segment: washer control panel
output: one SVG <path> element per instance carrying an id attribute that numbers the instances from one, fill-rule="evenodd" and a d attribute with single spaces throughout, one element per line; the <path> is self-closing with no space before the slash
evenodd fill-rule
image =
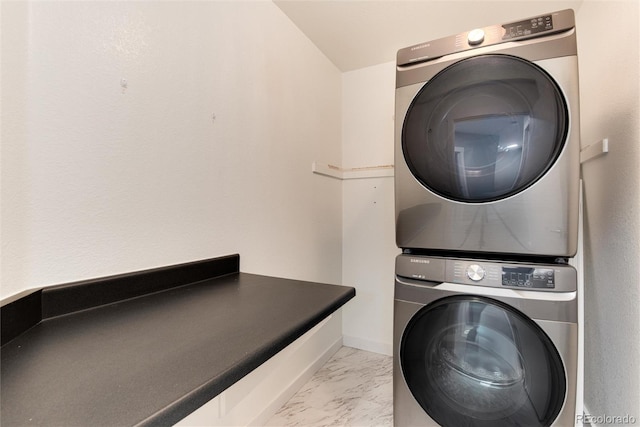
<path id="1" fill-rule="evenodd" d="M 503 264 L 492 262 L 483 262 L 463 260 L 447 260 L 449 265 L 447 269 L 451 280 L 456 283 L 475 284 L 482 284 L 486 286 L 544 289 L 555 289 L 555 267 L 545 266 L 518 265 L 510 264 Z"/>
<path id="2" fill-rule="evenodd" d="M 577 272 L 572 266 L 564 264 L 538 264 L 455 258 L 443 258 L 401 254 L 396 259 L 396 275 L 419 282 L 445 282 L 478 286 L 560 292 L 575 291 L 577 287 Z"/>
<path id="3" fill-rule="evenodd" d="M 550 268 L 522 267 L 517 266 L 519 267 L 502 267 L 502 286 L 508 286 L 534 288 L 551 289 L 555 288 L 555 274 L 554 269 Z"/>

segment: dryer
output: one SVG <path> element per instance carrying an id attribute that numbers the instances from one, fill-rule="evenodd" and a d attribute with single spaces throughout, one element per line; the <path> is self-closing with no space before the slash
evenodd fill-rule
<path id="1" fill-rule="evenodd" d="M 472 259 L 431 257 L 402 254 L 397 257 L 394 308 L 393 386 L 394 426 L 465 426 L 488 427 L 511 426 L 570 426 L 575 424 L 578 365 L 578 310 L 576 269 L 568 265 L 512 263 Z"/>
<path id="2" fill-rule="evenodd" d="M 579 158 L 578 64 L 574 14 L 572 10 L 565 10 L 502 25 L 490 26 L 399 50 L 397 55 L 395 153 L 396 238 L 398 247 L 416 252 L 483 254 L 508 254 L 550 257 L 572 257 L 576 251 L 578 227 Z"/>

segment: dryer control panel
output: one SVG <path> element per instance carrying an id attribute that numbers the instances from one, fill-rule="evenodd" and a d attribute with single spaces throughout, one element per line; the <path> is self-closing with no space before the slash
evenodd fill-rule
<path id="1" fill-rule="evenodd" d="M 515 38 L 517 37 L 534 35 L 538 33 L 553 30 L 553 22 L 552 15 L 546 15 L 542 16 L 534 17 L 531 19 L 503 25 L 504 31 L 502 38 L 504 40 Z"/>
<path id="2" fill-rule="evenodd" d="M 401 67 L 432 60 L 451 54 L 475 48 L 493 45 L 508 42 L 525 40 L 536 37 L 544 36 L 570 30 L 575 27 L 575 19 L 573 10 L 568 9 L 546 14 L 534 16 L 528 19 L 514 22 L 473 29 L 466 32 L 400 49 L 397 54 L 397 65 Z"/>
<path id="3" fill-rule="evenodd" d="M 403 254 L 396 257 L 396 276 L 422 281 L 435 282 L 442 282 L 502 288 L 525 289 L 543 291 L 564 292 L 575 291 L 577 287 L 577 272 L 572 266 L 561 264 L 539 264 L 496 262 L 496 261 L 431 257 Z"/>

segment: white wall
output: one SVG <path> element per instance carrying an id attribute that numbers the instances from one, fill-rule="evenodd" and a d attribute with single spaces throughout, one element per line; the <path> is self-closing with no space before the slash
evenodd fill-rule
<path id="1" fill-rule="evenodd" d="M 609 153 L 584 163 L 582 167 L 585 197 L 585 406 L 592 416 L 623 416 L 627 414 L 640 420 L 640 366 L 637 360 L 640 353 L 640 282 L 637 275 L 640 270 L 640 175 L 639 40 L 638 25 L 640 18 L 638 1 L 585 1 L 577 13 L 581 102 L 581 136 L 583 148 L 605 138 L 609 138 Z"/>
<path id="2" fill-rule="evenodd" d="M 1 298 L 31 288 L 240 252 L 242 271 L 337 283 L 341 283 L 342 205 L 340 182 L 311 174 L 312 160 L 325 159 L 341 162 L 341 72 L 270 2 L 54 2 L 2 2 L 2 217 Z"/>
<path id="3" fill-rule="evenodd" d="M 395 225 L 393 177 L 343 180 L 343 283 L 356 287 L 357 297 L 344 308 L 343 319 L 344 343 L 348 345 L 385 354 L 392 354 L 393 297 L 395 256 L 399 252 L 395 244 Z M 342 112 L 343 164 L 347 168 L 386 165 L 393 164 L 394 128 L 395 61 L 345 73 L 342 80 L 343 94 Z"/>

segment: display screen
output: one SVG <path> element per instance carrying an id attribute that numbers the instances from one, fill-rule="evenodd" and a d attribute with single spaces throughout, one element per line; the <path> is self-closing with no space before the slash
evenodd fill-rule
<path id="1" fill-rule="evenodd" d="M 546 15 L 528 20 L 504 25 L 505 32 L 502 40 L 517 37 L 526 36 L 553 29 L 553 21 L 551 15 Z"/>
<path id="2" fill-rule="evenodd" d="M 502 285 L 505 286 L 519 287 L 536 288 L 544 288 L 546 289 L 555 287 L 554 274 L 554 270 L 546 268 L 518 267 L 502 267 Z"/>

